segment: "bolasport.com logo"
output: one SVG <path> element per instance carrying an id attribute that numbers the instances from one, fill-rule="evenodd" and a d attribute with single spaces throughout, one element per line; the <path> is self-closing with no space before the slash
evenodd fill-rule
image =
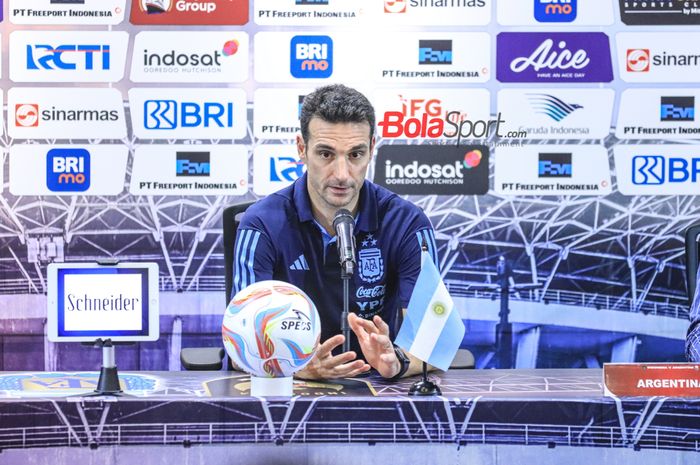
<path id="1" fill-rule="evenodd" d="M 49 150 L 46 160 L 46 184 L 48 189 L 53 192 L 83 192 L 88 190 L 90 186 L 90 153 L 85 149 L 69 149 L 59 148 Z"/>
<path id="2" fill-rule="evenodd" d="M 500 126 L 505 123 L 500 112 L 494 120 L 471 120 L 462 112 L 455 110 L 443 112 L 441 102 L 436 99 L 412 99 L 405 102 L 400 111 L 386 111 L 378 125 L 380 129 L 379 134 L 382 138 L 423 139 L 457 139 L 458 145 L 461 140 L 478 139 L 484 139 L 492 136 L 509 139 L 520 139 L 527 138 L 527 133 L 523 131 L 510 131 L 506 133 L 501 133 Z"/>
<path id="3" fill-rule="evenodd" d="M 193 25 L 245 25 L 248 21 L 248 0 L 132 0 L 131 21 L 134 24 Z"/>
<path id="4" fill-rule="evenodd" d="M 482 195 L 488 192 L 489 158 L 488 147 L 480 145 L 471 146 L 423 145 L 384 145 L 378 148 L 374 182 L 387 188 L 400 195 Z"/>

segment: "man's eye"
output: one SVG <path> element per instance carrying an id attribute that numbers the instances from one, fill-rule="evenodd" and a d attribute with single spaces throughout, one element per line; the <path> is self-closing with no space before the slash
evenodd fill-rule
<path id="1" fill-rule="evenodd" d="M 358 159 L 363 157 L 364 156 L 364 152 L 360 151 L 356 151 L 358 152 L 353 152 L 350 154 L 350 158 L 354 159 Z"/>
<path id="2" fill-rule="evenodd" d="M 320 153 L 319 151 L 319 156 L 324 159 L 327 159 L 332 157 L 332 153 L 330 152 L 325 151 L 321 151 Z"/>

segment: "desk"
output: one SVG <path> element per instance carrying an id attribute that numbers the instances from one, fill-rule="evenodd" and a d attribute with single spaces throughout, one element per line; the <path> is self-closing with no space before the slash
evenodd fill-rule
<path id="1" fill-rule="evenodd" d="M 396 464 L 401 453 L 419 454 L 421 444 L 426 452 L 438 445 L 449 446 L 450 450 L 489 445 L 534 446 L 539 453 L 552 449 L 578 450 L 577 458 L 597 454 L 612 455 L 611 450 L 639 451 L 675 451 L 673 463 L 698 463 L 700 459 L 700 399 L 638 398 L 617 399 L 603 396 L 602 370 L 458 370 L 432 376 L 441 385 L 442 397 L 418 398 L 405 396 L 412 379 L 392 383 L 373 377 L 328 383 L 311 383 L 295 388 L 296 397 L 264 399 L 245 396 L 248 388 L 247 375 L 227 372 L 153 372 L 121 373 L 121 379 L 131 396 L 117 398 L 81 396 L 95 385 L 97 373 L 0 373 L 0 464 L 9 452 L 30 451 L 38 464 L 47 458 L 38 448 L 98 449 L 131 446 L 151 452 L 147 446 L 161 446 L 165 452 L 181 457 L 184 449 L 196 447 L 200 450 L 219 445 L 265 445 L 283 452 L 280 446 L 357 444 L 355 451 L 373 446 L 371 457 L 380 456 L 383 449 Z M 669 463 L 669 456 L 661 454 L 659 463 Z M 142 454 L 138 465 L 148 463 Z"/>

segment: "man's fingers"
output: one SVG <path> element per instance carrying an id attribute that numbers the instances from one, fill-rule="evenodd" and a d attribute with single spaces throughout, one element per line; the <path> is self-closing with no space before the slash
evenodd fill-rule
<path id="1" fill-rule="evenodd" d="M 368 334 L 364 324 L 366 321 L 351 312 L 348 316 L 348 322 L 351 328 L 358 338 L 358 339 L 363 340 L 367 338 Z"/>
<path id="2" fill-rule="evenodd" d="M 332 378 L 351 377 L 361 373 L 367 372 L 371 369 L 370 365 L 361 360 L 356 360 L 350 363 L 337 366 L 330 370 L 330 375 L 327 377 Z"/>
<path id="3" fill-rule="evenodd" d="M 345 352 L 341 354 L 325 359 L 323 363 L 325 366 L 330 367 L 338 366 L 352 361 L 357 358 L 356 354 L 353 350 L 349 352 Z"/>
<path id="4" fill-rule="evenodd" d="M 390 333 L 390 332 L 388 324 L 384 322 L 380 316 L 376 315 L 375 315 L 373 319 L 373 321 L 375 325 L 378 329 L 380 333 L 386 335 L 387 337 Z"/>
<path id="5" fill-rule="evenodd" d="M 319 346 L 316 352 L 316 357 L 319 359 L 323 358 L 327 356 L 331 353 L 333 349 L 343 344 L 344 340 L 345 339 L 343 335 L 336 335 L 331 337 L 325 341 L 321 344 Z"/>
<path id="6" fill-rule="evenodd" d="M 383 351 L 387 351 L 391 350 L 393 354 L 393 345 L 389 337 L 383 334 L 373 333 L 371 336 L 371 342 L 379 349 Z"/>

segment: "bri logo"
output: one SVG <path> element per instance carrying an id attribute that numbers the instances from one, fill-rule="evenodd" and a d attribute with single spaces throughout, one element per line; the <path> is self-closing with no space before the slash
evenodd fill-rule
<path id="1" fill-rule="evenodd" d="M 290 48 L 290 72 L 293 77 L 302 79 L 315 78 L 327 78 L 331 76 L 333 72 L 333 42 L 330 36 L 320 35 L 318 36 L 294 36 L 291 41 Z"/>
<path id="2" fill-rule="evenodd" d="M 535 19 L 539 22 L 543 22 L 547 23 L 554 22 L 572 22 L 576 19 L 577 11 L 577 0 L 534 0 L 534 9 Z"/>
<path id="3" fill-rule="evenodd" d="M 46 176 L 46 180 L 48 189 L 53 192 L 83 192 L 88 190 L 90 186 L 90 155 L 88 151 L 84 149 L 71 149 L 61 148 L 50 150 L 47 155 Z"/>

